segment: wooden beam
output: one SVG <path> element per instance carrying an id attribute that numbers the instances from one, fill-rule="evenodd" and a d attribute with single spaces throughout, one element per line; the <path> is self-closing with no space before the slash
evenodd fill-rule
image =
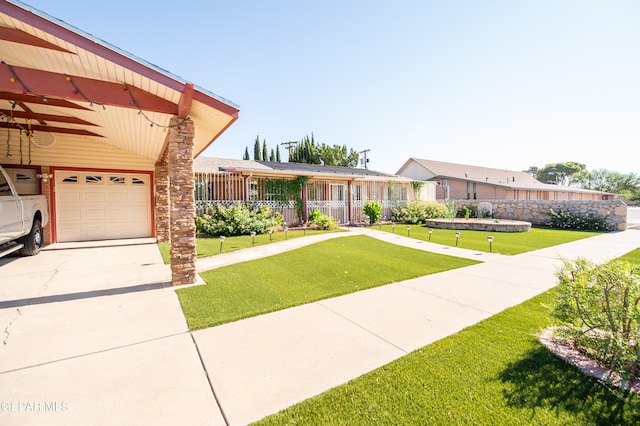
<path id="1" fill-rule="evenodd" d="M 0 100 L 12 101 L 20 104 L 24 103 L 46 105 L 80 110 L 93 111 L 90 109 L 68 101 L 56 99 L 49 99 L 45 102 L 42 98 L 34 95 L 23 94 L 3 91 L 0 90 Z"/>
<path id="2" fill-rule="evenodd" d="M 74 53 L 47 41 L 27 33 L 18 29 L 4 27 L 0 27 L 0 40 L 3 40 L 16 43 L 37 47 L 58 51 L 71 54 L 75 54 Z"/>
<path id="3" fill-rule="evenodd" d="M 186 119 L 190 113 L 194 94 L 194 83 L 186 83 L 178 104 L 178 115 L 177 113 L 179 119 Z"/>
<path id="4" fill-rule="evenodd" d="M 32 95 L 31 99 L 39 97 L 43 104 L 55 99 L 89 102 L 100 105 L 112 106 L 149 111 L 173 115 L 177 115 L 178 109 L 176 104 L 133 86 L 74 76 L 35 69 L 1 64 L 0 69 L 0 91 L 4 91 L 26 95 Z"/>
<path id="5" fill-rule="evenodd" d="M 92 126 L 96 126 L 96 124 L 74 117 L 64 116 L 49 114 L 45 114 L 35 113 L 31 111 L 17 111 L 13 110 L 0 109 L 0 114 L 2 114 L 16 118 L 34 120 L 39 121 L 43 124 L 47 124 L 41 122 L 51 121 L 61 123 L 66 123 Z"/>
<path id="6" fill-rule="evenodd" d="M 30 128 L 34 131 L 51 132 L 49 133 L 67 134 L 85 136 L 99 137 L 101 138 L 104 136 L 82 129 L 74 129 L 57 127 L 51 126 L 35 125 L 31 125 Z M 0 128 L 19 129 L 23 130 L 27 125 L 22 125 L 18 126 L 17 124 L 12 122 L 10 123 L 0 121 Z"/>

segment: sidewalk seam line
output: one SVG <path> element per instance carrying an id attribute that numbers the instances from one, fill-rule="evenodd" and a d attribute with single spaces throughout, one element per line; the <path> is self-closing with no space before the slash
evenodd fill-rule
<path id="1" fill-rule="evenodd" d="M 197 353 L 207 381 L 211 390 L 214 399 L 227 426 L 231 426 L 225 412 L 216 393 L 212 383 L 207 369 L 200 351 L 198 345 L 192 332 L 190 331 L 189 333 Z"/>
<path id="2" fill-rule="evenodd" d="M 345 316 L 338 312 L 323 304 L 322 301 L 316 302 L 317 304 L 332 313 L 342 318 L 351 323 L 357 327 L 363 330 L 367 333 L 396 348 L 405 354 L 405 355 L 410 353 L 406 350 L 390 341 L 366 328 L 358 323 Z"/>

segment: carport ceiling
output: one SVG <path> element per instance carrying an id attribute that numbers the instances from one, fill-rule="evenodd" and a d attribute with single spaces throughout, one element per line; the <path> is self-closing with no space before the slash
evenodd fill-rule
<path id="1" fill-rule="evenodd" d="M 238 118 L 238 108 L 230 102 L 185 81 L 71 26 L 18 1 L 0 0 L 0 129 L 7 128 L 33 134 L 54 135 L 56 140 L 67 138 L 108 144 L 153 160 L 161 160 L 165 150 L 166 131 L 171 117 L 190 118 L 195 124 L 195 152 L 200 153 Z"/>

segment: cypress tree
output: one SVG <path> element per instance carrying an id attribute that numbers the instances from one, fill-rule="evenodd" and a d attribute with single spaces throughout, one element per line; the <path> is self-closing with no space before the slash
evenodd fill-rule
<path id="1" fill-rule="evenodd" d="M 245 147 L 245 152 L 243 156 L 243 160 L 248 160 L 250 159 L 248 150 L 248 146 Z"/>
<path id="2" fill-rule="evenodd" d="M 254 146 L 254 159 L 255 161 L 259 161 L 262 159 L 261 154 L 260 145 L 259 136 L 256 136 L 256 138 Z"/>
<path id="3" fill-rule="evenodd" d="M 268 161 L 268 153 L 266 143 L 266 141 L 263 137 L 262 154 L 262 158 L 264 161 Z"/>

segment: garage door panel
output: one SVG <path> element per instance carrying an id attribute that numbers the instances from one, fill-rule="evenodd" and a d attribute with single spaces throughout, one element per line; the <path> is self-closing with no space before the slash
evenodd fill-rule
<path id="1" fill-rule="evenodd" d="M 128 194 L 124 191 L 109 191 L 107 198 L 110 203 L 127 203 L 128 199 Z"/>
<path id="2" fill-rule="evenodd" d="M 73 191 L 66 191 L 64 192 L 60 192 L 56 194 L 58 202 L 66 204 L 69 203 L 79 203 L 81 200 L 81 195 L 79 192 Z"/>
<path id="3" fill-rule="evenodd" d="M 58 241 L 75 241 L 147 237 L 152 236 L 151 217 L 151 180 L 149 175 L 93 171 L 89 172 L 61 171 L 56 173 L 56 211 Z"/>
<path id="4" fill-rule="evenodd" d="M 105 201 L 105 194 L 106 193 L 93 190 L 91 191 L 84 192 L 84 201 L 90 203 L 97 202 L 101 203 Z"/>

